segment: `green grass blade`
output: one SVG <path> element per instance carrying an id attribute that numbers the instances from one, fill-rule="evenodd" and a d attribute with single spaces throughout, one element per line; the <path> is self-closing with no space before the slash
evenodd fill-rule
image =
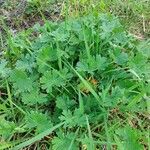
<path id="1" fill-rule="evenodd" d="M 127 106 L 126 108 L 129 109 L 142 99 L 145 93 L 146 92 L 142 92 L 140 93 L 136 96 L 135 97 L 132 101 L 131 99 L 131 101 Z"/>
<path id="2" fill-rule="evenodd" d="M 80 128 L 78 128 L 75 133 L 75 135 L 71 142 L 69 147 L 68 150 L 72 150 L 72 147 L 78 133 L 79 129 Z"/>
<path id="3" fill-rule="evenodd" d="M 58 40 L 56 38 L 56 43 L 57 51 L 58 63 L 59 69 L 62 70 L 62 64 L 60 50 Z"/>
<path id="4" fill-rule="evenodd" d="M 44 137 L 50 134 L 55 130 L 60 127 L 65 123 L 63 122 L 61 123 L 60 123 L 53 127 L 43 132 L 28 140 L 14 147 L 12 150 L 19 150 L 25 147 L 34 143 L 35 142 L 40 140 Z"/>
<path id="5" fill-rule="evenodd" d="M 6 79 L 6 84 L 8 96 L 8 99 L 12 110 L 13 116 L 15 116 L 14 113 L 15 115 L 13 105 L 21 112 L 24 114 L 26 114 L 26 113 L 23 109 L 18 106 L 13 102 L 11 94 L 9 85 L 7 80 Z"/>
<path id="6" fill-rule="evenodd" d="M 83 31 L 84 39 L 85 47 L 88 59 L 90 60 L 91 55 L 90 54 L 90 47 L 89 49 L 88 43 L 86 37 L 85 30 L 83 26 Z"/>
<path id="7" fill-rule="evenodd" d="M 19 143 L 19 141 L 11 142 L 5 142 L 1 141 L 0 144 L 0 150 L 10 149 L 10 148 Z"/>
<path id="8" fill-rule="evenodd" d="M 89 123 L 88 117 L 86 116 L 87 127 L 88 129 L 88 133 L 90 141 L 90 150 L 94 150 L 95 148 L 94 149 L 95 145 L 94 147 L 94 141 L 92 135 L 92 134 Z"/>
<path id="9" fill-rule="evenodd" d="M 8 97 L 8 99 L 10 106 L 14 119 L 15 121 L 15 114 L 13 106 L 12 98 L 9 86 L 7 80 L 6 81 L 6 85 Z"/>
<path id="10" fill-rule="evenodd" d="M 71 68 L 76 74 L 82 82 L 84 85 L 92 94 L 99 103 L 100 104 L 101 110 L 105 111 L 103 107 L 102 106 L 102 101 L 101 101 L 99 96 L 91 86 L 88 82 L 88 81 L 85 80 L 78 72 L 79 71 L 77 71 L 69 64 L 68 64 Z"/>
<path id="11" fill-rule="evenodd" d="M 80 91 L 79 92 L 79 108 L 82 113 L 84 113 L 84 106 L 82 97 Z"/>
<path id="12" fill-rule="evenodd" d="M 107 126 L 108 120 L 106 117 L 108 116 L 104 116 L 104 124 L 105 130 L 107 141 L 107 149 L 110 150 L 111 150 L 111 146 L 110 143 L 111 143 L 109 134 L 108 129 L 108 124 Z"/>

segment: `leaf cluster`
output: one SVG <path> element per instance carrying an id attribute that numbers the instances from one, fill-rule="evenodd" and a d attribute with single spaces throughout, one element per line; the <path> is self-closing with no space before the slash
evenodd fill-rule
<path id="1" fill-rule="evenodd" d="M 22 141 L 27 137 L 40 134 L 60 122 L 64 122 L 64 125 L 54 132 L 48 140 L 47 147 L 51 147 L 55 150 L 62 148 L 71 150 L 80 148 L 91 150 L 91 144 L 94 148 L 103 149 L 106 145 L 109 149 L 116 146 L 119 150 L 126 149 L 141 149 L 146 145 L 147 141 L 144 137 L 146 132 L 143 126 L 147 123 L 146 119 L 147 109 L 150 113 L 149 101 L 150 81 L 150 71 L 149 52 L 147 46 L 143 46 L 143 42 L 138 41 L 126 33 L 119 21 L 116 17 L 106 14 L 102 14 L 98 16 L 88 16 L 72 20 L 72 19 L 61 22 L 46 22 L 44 26 L 36 25 L 26 34 L 24 32 L 19 34 L 15 37 L 11 37 L 8 42 L 8 50 L 1 60 L 0 65 L 0 83 L 2 83 L 1 89 L 6 92 L 6 96 L 1 97 L 0 109 L 4 115 L 0 124 L 0 135 L 2 140 L 10 141 L 14 136 Z M 141 113 L 145 118 L 139 117 Z M 136 125 L 132 122 L 136 120 Z"/>

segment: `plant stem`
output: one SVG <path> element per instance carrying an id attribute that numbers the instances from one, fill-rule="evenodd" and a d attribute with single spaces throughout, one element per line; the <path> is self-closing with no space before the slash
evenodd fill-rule
<path id="1" fill-rule="evenodd" d="M 58 65 L 60 70 L 62 70 L 62 66 L 61 55 L 58 41 L 56 40 L 57 53 L 58 61 Z"/>

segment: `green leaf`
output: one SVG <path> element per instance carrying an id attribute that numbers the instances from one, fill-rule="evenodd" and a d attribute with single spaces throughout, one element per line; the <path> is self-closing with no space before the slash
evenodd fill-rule
<path id="1" fill-rule="evenodd" d="M 38 91 L 39 90 L 34 89 L 34 90 L 29 91 L 31 92 L 26 92 L 22 93 L 22 99 L 23 103 L 29 105 L 33 105 L 39 103 L 37 104 L 42 104 L 46 102 L 48 101 L 46 100 L 48 100 L 46 96 L 48 95 L 44 94 L 43 94 Z"/>
<path id="2" fill-rule="evenodd" d="M 117 63 L 119 65 L 125 65 L 127 63 L 128 59 L 128 54 L 124 52 L 120 52 L 122 51 L 118 48 L 116 48 L 113 52 L 112 56 L 113 54 L 113 58 L 116 64 Z M 110 53 L 111 53 L 111 52 L 110 51 Z"/>
<path id="3" fill-rule="evenodd" d="M 16 69 L 24 71 L 28 71 L 31 72 L 34 70 L 32 69 L 36 67 L 36 66 L 34 57 L 28 54 L 24 55 L 26 56 L 22 55 L 22 58 L 19 60 L 17 60 L 16 65 Z"/>
<path id="4" fill-rule="evenodd" d="M 37 111 L 30 111 L 32 112 L 28 113 L 27 114 L 25 117 L 26 123 L 26 127 L 30 129 L 35 128 L 36 128 L 36 133 L 40 133 L 48 129 L 49 127 L 50 129 L 53 125 L 51 121 L 51 120 L 48 119 L 48 115 L 46 114 L 41 113 Z"/>
<path id="5" fill-rule="evenodd" d="M 142 53 L 145 57 L 150 58 L 150 41 L 148 40 L 146 41 L 144 41 L 140 42 L 138 46 L 137 47 L 138 51 Z"/>
<path id="6" fill-rule="evenodd" d="M 45 88 L 47 92 L 50 93 L 51 93 L 53 88 L 56 87 L 64 86 L 65 84 L 64 80 L 55 72 L 57 71 L 47 71 L 49 72 L 45 72 L 43 78 L 42 76 L 40 82 L 42 83 L 42 87 L 44 90 Z"/>
<path id="7" fill-rule="evenodd" d="M 102 55 L 96 55 L 97 69 L 100 70 L 105 70 L 108 65 L 107 60 L 106 58 L 101 56 Z"/>
<path id="8" fill-rule="evenodd" d="M 70 97 L 66 95 L 62 95 L 62 96 L 57 97 L 56 104 L 57 107 L 62 110 L 68 110 L 73 107 L 76 103 L 75 101 L 69 98 Z"/>
<path id="9" fill-rule="evenodd" d="M 135 129 L 131 129 L 133 128 L 126 126 L 128 127 L 118 129 L 117 131 L 116 129 L 116 135 L 117 133 L 119 140 L 120 138 L 122 142 L 122 146 L 120 147 L 124 147 L 124 149 L 132 150 L 134 149 L 138 150 L 142 150 L 145 148 L 140 144 L 139 140 L 140 136 L 139 132 Z"/>
<path id="10" fill-rule="evenodd" d="M 58 57 L 57 56 L 57 50 L 53 48 L 51 44 L 44 44 L 46 45 L 42 46 L 43 47 L 39 49 L 41 50 L 39 50 L 36 58 L 38 67 L 38 71 L 41 73 L 42 73 L 46 71 L 51 69 L 46 65 L 48 64 L 49 66 L 51 61 L 52 62 L 56 61 Z"/>
<path id="11" fill-rule="evenodd" d="M 34 82 L 32 78 L 28 77 L 26 73 L 24 71 L 15 69 L 15 71 L 14 69 L 11 75 L 10 80 L 10 81 L 14 83 L 13 84 L 14 88 L 18 90 L 20 92 L 29 91 L 33 89 L 33 82 Z"/>
<path id="12" fill-rule="evenodd" d="M 48 71 L 44 73 L 43 78 L 42 76 L 40 82 L 42 83 L 42 87 L 44 90 L 45 88 L 47 92 L 50 93 L 51 93 L 53 88 L 56 87 L 62 87 L 66 85 L 66 81 L 70 79 L 72 76 L 72 74 L 68 73 L 68 70 L 66 69 L 64 69 L 60 72 L 56 70 Z"/>
<path id="13" fill-rule="evenodd" d="M 54 31 L 50 34 L 54 37 L 55 40 L 60 41 L 62 42 L 67 41 L 67 40 L 69 36 L 69 35 L 65 29 L 64 30 L 63 26 L 60 28 L 56 29 L 56 31 Z"/>
<path id="14" fill-rule="evenodd" d="M 38 59 L 39 59 L 45 62 L 50 61 L 48 62 L 55 61 L 57 60 L 57 53 L 56 49 L 55 49 L 50 45 L 46 45 L 48 44 L 44 45 L 45 46 L 41 48 L 38 53 L 37 58 Z M 40 67 L 40 64 L 39 65 Z"/>
<path id="15" fill-rule="evenodd" d="M 63 115 L 58 118 L 62 121 L 65 121 L 66 122 L 64 126 L 67 127 L 71 128 L 76 126 L 80 126 L 81 127 L 86 126 L 86 120 L 85 116 L 84 116 L 82 111 L 79 109 L 74 109 L 76 110 L 72 113 L 69 109 L 68 111 L 64 110 L 62 114 Z"/>
<path id="16" fill-rule="evenodd" d="M 7 64 L 8 62 L 4 59 L 3 58 L 0 62 L 0 76 L 4 78 L 7 77 L 8 77 L 9 73 L 10 75 L 11 69 L 9 68 L 7 68 Z"/>
<path id="17" fill-rule="evenodd" d="M 110 38 L 115 37 L 115 36 L 117 32 L 121 33 L 122 29 L 122 27 L 120 23 L 117 18 L 110 15 L 105 14 L 101 14 L 100 19 L 102 23 L 101 28 L 102 32 L 101 33 L 101 37 L 102 39 L 106 39 Z"/>
<path id="18" fill-rule="evenodd" d="M 109 94 L 110 87 L 103 89 L 101 95 L 102 101 L 103 99 L 104 106 L 109 107 L 113 107 L 117 106 L 117 104 L 121 101 L 119 100 L 123 100 L 124 93 L 124 89 L 122 89 L 118 86 L 114 87 L 111 88 L 111 93 Z"/>
<path id="19" fill-rule="evenodd" d="M 57 135 L 57 137 L 54 137 L 53 141 L 52 139 L 53 149 L 54 150 L 59 150 L 63 147 L 64 150 L 69 150 L 70 146 L 70 144 L 76 135 L 74 134 L 76 133 L 69 133 L 65 134 L 61 132 L 58 132 Z M 74 142 L 71 147 L 71 150 L 77 150 L 78 148 L 78 147 L 77 143 Z"/>
<path id="20" fill-rule="evenodd" d="M 90 59 L 86 58 L 80 60 L 77 64 L 77 70 L 81 72 L 82 71 L 87 72 L 91 74 L 93 74 L 94 71 L 98 70 L 103 71 L 101 70 L 105 70 L 108 65 L 107 61 L 106 63 L 106 59 L 105 57 L 101 57 L 101 55 L 96 55 L 96 57 L 93 56 L 93 58 L 91 55 Z"/>
<path id="21" fill-rule="evenodd" d="M 149 79 L 150 73 L 150 67 L 147 57 L 146 57 L 141 53 L 137 53 L 135 57 L 134 55 L 133 59 L 132 57 L 129 62 L 128 61 L 130 69 L 134 71 L 136 75 L 137 74 L 140 78 L 142 77 L 143 79 L 144 75 L 147 79 Z"/>
<path id="22" fill-rule="evenodd" d="M 13 135 L 13 134 L 15 131 L 16 126 L 14 122 L 7 121 L 3 116 L 0 116 L 0 121 L 1 119 L 0 124 L 0 137 L 1 135 L 3 139 L 6 139 Z"/>

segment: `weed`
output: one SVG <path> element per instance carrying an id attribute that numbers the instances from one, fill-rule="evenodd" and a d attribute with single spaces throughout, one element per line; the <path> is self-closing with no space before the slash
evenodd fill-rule
<path id="1" fill-rule="evenodd" d="M 1 57 L 0 68 L 0 89 L 1 93 L 0 104 L 1 115 L 0 130 L 0 149 L 10 148 L 15 150 L 30 146 L 41 148 L 44 144 L 45 149 L 52 149 L 56 150 L 61 148 L 73 150 L 80 149 L 111 149 L 116 148 L 121 150 L 126 149 L 132 150 L 148 148 L 148 144 L 149 138 L 145 138 L 148 129 L 149 95 L 150 88 L 149 79 L 150 75 L 149 48 L 149 41 L 145 42 L 140 42 L 127 33 L 117 18 L 109 14 L 101 14 L 99 15 L 88 15 L 74 19 L 69 18 L 65 21 L 57 22 L 46 21 L 44 26 L 37 25 L 25 32 L 22 32 L 13 36 L 8 32 L 9 35 L 7 48 Z"/>

